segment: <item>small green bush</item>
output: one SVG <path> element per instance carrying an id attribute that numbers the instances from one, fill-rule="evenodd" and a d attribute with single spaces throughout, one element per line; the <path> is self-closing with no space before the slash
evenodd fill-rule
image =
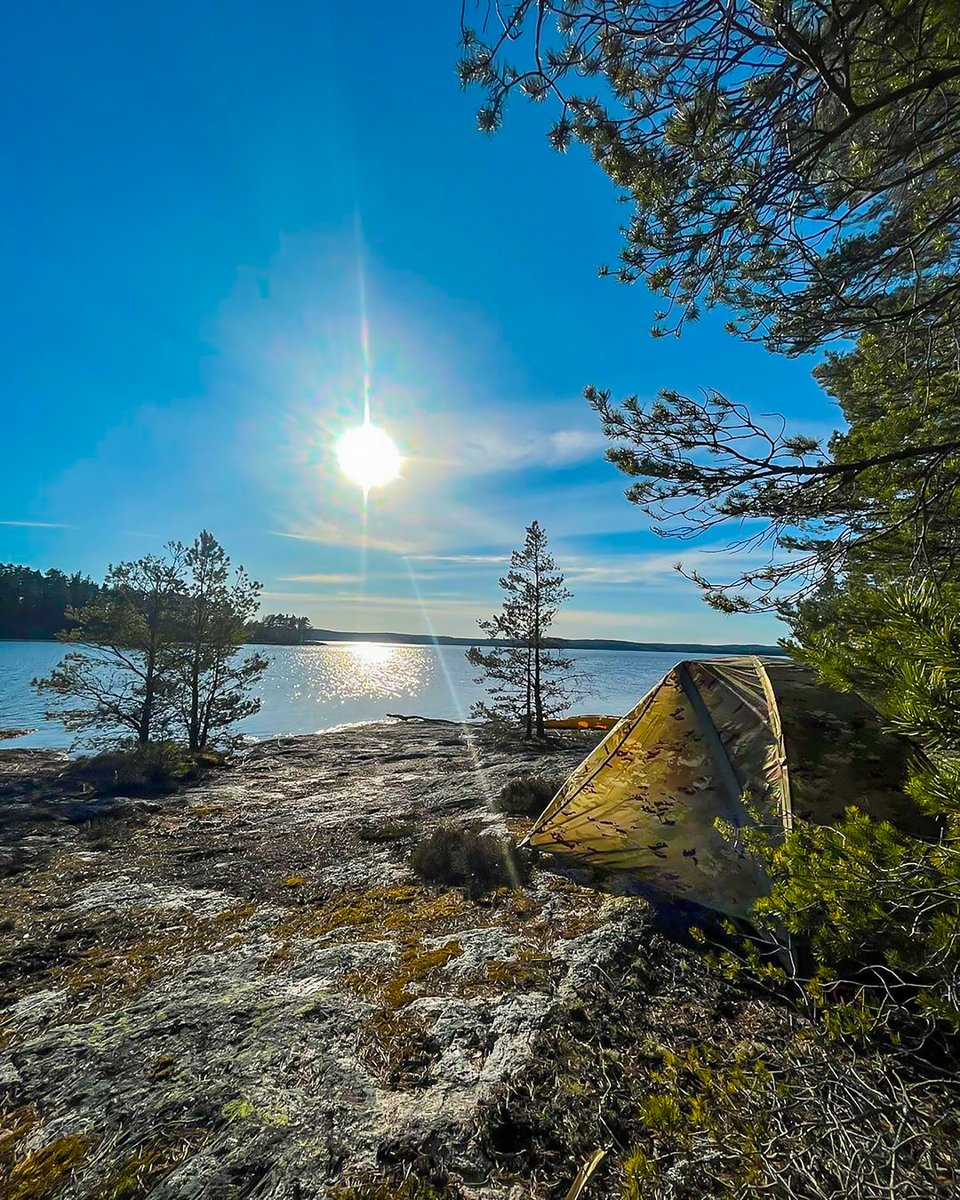
<path id="1" fill-rule="evenodd" d="M 559 789 L 563 781 L 562 777 L 526 775 L 512 780 L 505 785 L 495 803 L 497 810 L 508 815 L 535 818 L 541 813 Z"/>
<path id="2" fill-rule="evenodd" d="M 210 750 L 191 752 L 173 742 L 163 741 L 154 743 L 127 745 L 78 760 L 69 771 L 70 781 L 101 795 L 124 793 L 153 795 L 174 791 L 181 785 L 199 779 L 206 770 L 223 763 L 221 756 Z"/>
<path id="3" fill-rule="evenodd" d="M 410 859 L 410 867 L 419 877 L 428 882 L 464 887 L 473 898 L 501 886 L 516 887 L 528 882 L 530 871 L 530 855 L 520 850 L 513 839 L 482 832 L 482 826 L 475 823 L 461 826 L 440 825 L 414 849 Z"/>
<path id="4" fill-rule="evenodd" d="M 357 835 L 360 840 L 369 843 L 387 843 L 405 840 L 413 837 L 418 831 L 418 827 L 415 821 L 403 818 L 393 819 L 387 818 L 379 823 L 371 822 L 359 828 Z"/>

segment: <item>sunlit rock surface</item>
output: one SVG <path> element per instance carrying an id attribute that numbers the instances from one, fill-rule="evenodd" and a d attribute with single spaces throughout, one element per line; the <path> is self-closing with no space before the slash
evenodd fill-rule
<path id="1" fill-rule="evenodd" d="M 539 1031 L 568 993 L 577 970 L 595 974 L 631 940 L 646 917 L 642 904 L 612 900 L 539 870 L 524 891 L 501 890 L 473 902 L 457 890 L 418 884 L 405 864 L 415 841 L 441 820 L 477 819 L 503 831 L 504 820 L 490 804 L 508 778 L 530 771 L 565 772 L 583 755 L 588 744 L 574 739 L 548 756 L 479 740 L 455 727 L 386 724 L 260 744 L 199 787 L 161 802 L 119 798 L 101 802 L 56 795 L 56 754 L 6 754 L 3 1005 L 0 1087 L 23 1127 L 16 1148 L 19 1162 L 32 1154 L 66 1196 L 113 1193 L 130 1176 L 138 1194 L 156 1197 L 307 1196 L 405 1157 L 436 1159 L 477 1188 L 490 1172 L 475 1136 L 479 1114 L 509 1079 L 524 1071 Z M 40 781 L 25 796 L 24 779 Z"/>
<path id="2" fill-rule="evenodd" d="M 189 791 L 161 800 L 66 794 L 57 753 L 0 752 L 0 1197 L 23 1200 L 562 1200 L 584 1163 L 605 1150 L 584 1200 L 643 1194 L 666 1200 L 751 1193 L 757 1178 L 771 1197 L 954 1197 L 960 1184 L 960 1090 L 952 1073 L 881 1048 L 855 1050 L 823 1036 L 797 1007 L 706 964 L 702 956 L 665 939 L 643 901 L 609 897 L 537 868 L 527 886 L 470 899 L 459 890 L 418 883 L 406 866 L 412 847 L 441 821 L 473 820 L 504 829 L 489 802 L 513 775 L 562 775 L 587 751 L 581 740 L 544 755 L 470 737 L 458 726 L 380 725 L 263 743 Z"/>

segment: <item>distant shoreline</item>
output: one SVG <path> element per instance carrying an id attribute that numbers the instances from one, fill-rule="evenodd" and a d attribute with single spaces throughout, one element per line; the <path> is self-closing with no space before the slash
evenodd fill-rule
<path id="1" fill-rule="evenodd" d="M 566 650 L 597 650 L 666 653 L 709 653 L 737 655 L 753 654 L 760 655 L 786 656 L 786 651 L 776 645 L 730 643 L 718 644 L 683 642 L 637 642 L 626 640 L 596 639 L 558 639 L 550 639 L 550 646 Z M 312 635 L 307 642 L 293 645 L 312 645 L 342 642 L 364 642 L 409 645 L 434 645 L 460 647 L 508 645 L 503 640 L 473 639 L 442 635 L 434 637 L 427 635 L 383 632 L 371 633 L 319 630 L 312 630 Z M 18 638 L 0 637 L 0 642 L 57 642 L 56 638 Z M 245 645 L 278 646 L 284 643 L 250 641 Z"/>
<path id="2" fill-rule="evenodd" d="M 744 643 L 709 644 L 688 642 L 642 642 L 612 639 L 574 639 L 550 638 L 550 645 L 569 650 L 598 650 L 672 653 L 673 652 L 749 654 L 786 656 L 781 646 Z M 466 638 L 442 635 L 437 636 L 381 632 L 373 633 L 361 633 L 314 629 L 309 642 L 368 642 L 400 644 L 456 646 L 492 646 L 510 644 L 501 640 Z"/>

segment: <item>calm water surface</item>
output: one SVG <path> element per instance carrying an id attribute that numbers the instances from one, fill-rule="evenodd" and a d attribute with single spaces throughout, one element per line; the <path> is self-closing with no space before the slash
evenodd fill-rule
<path id="1" fill-rule="evenodd" d="M 376 720 L 395 713 L 459 719 L 468 718 L 471 703 L 484 693 L 474 681 L 475 670 L 466 661 L 464 648 L 366 643 L 343 643 L 297 647 L 257 647 L 270 663 L 260 683 L 261 711 L 238 727 L 251 738 L 322 731 L 342 724 Z M 23 737 L 0 742 L 0 747 L 69 747 L 73 736 L 57 722 L 43 719 L 45 700 L 30 686 L 32 678 L 47 674 L 66 652 L 58 643 L 0 641 L 0 729 L 29 728 L 36 730 Z M 575 651 L 576 669 L 593 677 L 593 692 L 575 706 L 575 711 L 620 714 L 628 710 L 652 684 L 683 656 L 678 653 Z"/>

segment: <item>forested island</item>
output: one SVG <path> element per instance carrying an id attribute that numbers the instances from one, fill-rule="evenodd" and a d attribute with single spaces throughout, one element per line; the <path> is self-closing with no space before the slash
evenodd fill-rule
<path id="1" fill-rule="evenodd" d="M 101 596 L 102 586 L 89 577 L 77 572 L 68 574 L 56 568 L 40 571 L 26 566 L 10 563 L 0 565 L 0 639 L 53 639 L 59 632 L 74 629 L 74 623 L 66 614 L 68 609 L 75 610 L 94 603 Z"/>
<path id="2" fill-rule="evenodd" d="M 752 654 L 785 654 L 782 646 L 754 643 L 722 643 L 718 644 L 685 642 L 642 642 L 618 639 L 571 639 L 550 636 L 550 645 L 558 649 L 654 652 Z M 503 638 L 465 638 L 453 636 L 387 632 L 355 632 L 314 629 L 310 639 L 325 642 L 374 642 L 379 643 L 470 647 L 475 646 L 504 646 L 512 644 Z"/>

